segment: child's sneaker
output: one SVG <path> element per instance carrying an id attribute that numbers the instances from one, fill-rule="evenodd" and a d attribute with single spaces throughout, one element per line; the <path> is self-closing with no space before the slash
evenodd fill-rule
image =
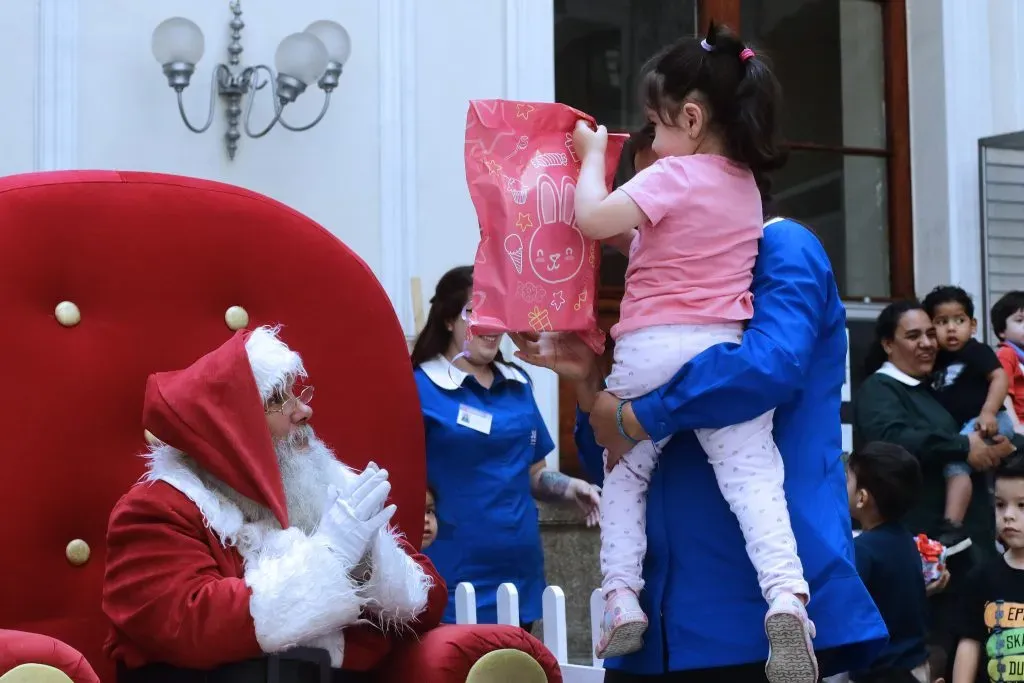
<path id="1" fill-rule="evenodd" d="M 782 593 L 773 600 L 765 618 L 765 628 L 770 647 L 769 655 L 765 671 L 769 683 L 816 683 L 818 679 L 818 667 L 811 640 L 815 635 L 814 624 L 809 620 L 804 603 L 792 594 Z"/>
<path id="2" fill-rule="evenodd" d="M 938 580 L 942 575 L 945 568 L 945 562 L 948 552 L 942 543 L 931 539 L 922 533 L 915 537 L 916 545 L 922 560 L 922 569 L 926 585 Z"/>
<path id="3" fill-rule="evenodd" d="M 629 589 L 616 589 L 607 595 L 601 625 L 601 637 L 595 649 L 596 656 L 601 659 L 625 655 L 640 650 L 643 644 L 643 636 L 648 625 L 648 619 L 639 604 L 637 595 Z"/>

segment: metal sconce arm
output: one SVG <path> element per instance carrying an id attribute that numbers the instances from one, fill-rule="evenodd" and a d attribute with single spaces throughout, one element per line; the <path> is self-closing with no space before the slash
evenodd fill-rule
<path id="1" fill-rule="evenodd" d="M 168 84 L 175 90 L 179 113 L 186 127 L 197 135 L 206 132 L 214 122 L 217 99 L 223 99 L 226 106 L 227 130 L 224 136 L 229 158 L 234 159 L 242 132 L 252 138 L 260 138 L 266 135 L 278 124 L 290 131 L 301 133 L 319 124 L 329 109 L 332 93 L 339 83 L 344 64 L 350 53 L 349 36 L 341 25 L 326 20 L 314 22 L 303 33 L 289 35 L 279 46 L 277 58 L 281 67 L 282 53 L 290 73 L 276 73 L 268 65 L 240 66 L 240 56 L 242 52 L 241 35 L 244 24 L 239 0 L 230 3 L 233 18 L 230 23 L 231 41 L 228 46 L 229 64 L 217 63 L 211 77 L 209 107 L 206 121 L 199 127 L 188 119 L 182 95 L 195 71 L 195 63 L 202 57 L 203 41 L 201 31 L 192 21 L 180 18 L 167 19 L 154 32 L 154 54 L 162 64 Z M 300 55 L 312 48 L 314 56 L 318 49 L 327 63 L 316 84 L 325 94 L 322 109 L 312 122 L 301 126 L 290 125 L 283 117 L 284 109 L 308 88 L 309 83 L 290 75 L 292 67 L 303 78 L 309 78 L 310 63 L 295 62 L 296 49 Z M 251 120 L 256 93 L 269 84 L 271 88 L 274 113 L 272 120 L 261 130 L 253 132 Z M 262 80 L 260 71 L 267 73 L 267 80 Z M 242 98 L 247 98 L 243 112 Z"/>

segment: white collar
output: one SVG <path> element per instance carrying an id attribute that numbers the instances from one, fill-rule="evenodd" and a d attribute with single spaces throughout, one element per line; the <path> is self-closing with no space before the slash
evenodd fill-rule
<path id="1" fill-rule="evenodd" d="M 450 390 L 455 390 L 461 387 L 466 379 L 470 375 L 452 364 L 444 355 L 439 355 L 432 359 L 421 363 L 419 367 L 430 380 L 441 389 Z M 524 373 L 513 367 L 499 362 L 494 362 L 494 365 L 505 379 L 520 382 L 526 384 L 528 380 Z"/>
<path id="2" fill-rule="evenodd" d="M 913 377 L 900 370 L 892 363 L 887 361 L 875 372 L 886 375 L 908 386 L 914 387 L 920 385 L 921 381 Z"/>

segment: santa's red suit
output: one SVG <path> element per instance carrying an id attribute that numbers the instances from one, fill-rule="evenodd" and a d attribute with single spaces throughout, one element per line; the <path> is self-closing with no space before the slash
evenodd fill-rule
<path id="1" fill-rule="evenodd" d="M 340 561 L 329 537 L 307 521 L 320 516 L 325 502 L 311 495 L 295 496 L 282 476 L 283 463 L 268 428 L 264 403 L 291 390 L 292 381 L 304 375 L 300 357 L 285 346 L 271 329 L 239 334 L 185 370 L 152 375 L 146 388 L 144 425 L 161 443 L 150 453 L 147 475 L 117 502 L 110 519 L 102 608 L 113 624 L 106 651 L 125 670 L 159 664 L 186 669 L 211 669 L 299 646 L 322 648 L 330 654 L 332 666 L 365 671 L 378 665 L 400 638 L 413 637 L 439 624 L 448 590 L 428 559 L 388 527 L 375 534 L 360 569 Z M 357 474 L 331 458 L 321 471 L 320 494 L 333 484 L 343 497 L 352 491 Z M 290 525 L 289 516 L 307 518 L 306 525 Z"/>

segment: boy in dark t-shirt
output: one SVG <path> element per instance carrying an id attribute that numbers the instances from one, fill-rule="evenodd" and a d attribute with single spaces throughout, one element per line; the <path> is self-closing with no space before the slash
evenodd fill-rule
<path id="1" fill-rule="evenodd" d="M 987 683 L 1001 681 L 1024 681 L 1024 454 L 1012 454 L 995 470 L 995 518 L 997 534 L 1006 551 L 1003 556 L 975 568 L 967 577 L 958 625 L 960 638 L 955 657 L 952 683 Z"/>
<path id="2" fill-rule="evenodd" d="M 923 306 L 935 325 L 940 350 L 936 358 L 932 387 L 938 400 L 963 428 L 964 435 L 978 430 L 983 437 L 994 439 L 1014 437 L 1014 424 L 1004 407 L 1009 381 L 994 351 L 973 338 L 977 328 L 972 298 L 963 289 L 953 286 L 935 287 L 923 301 Z M 972 543 L 962 530 L 962 522 L 973 493 L 970 467 L 964 460 L 946 465 L 945 529 L 938 539 L 946 547 L 950 556 L 966 548 Z"/>
<path id="3" fill-rule="evenodd" d="M 900 520 L 915 503 L 923 476 L 917 459 L 902 447 L 894 444 L 874 442 L 850 454 L 847 464 L 847 488 L 851 516 L 860 524 L 862 531 L 854 540 L 857 570 L 883 618 L 889 633 L 888 644 L 865 670 L 851 672 L 850 679 L 856 683 L 929 682 L 926 643 L 928 609 L 922 559 L 914 539 Z"/>

